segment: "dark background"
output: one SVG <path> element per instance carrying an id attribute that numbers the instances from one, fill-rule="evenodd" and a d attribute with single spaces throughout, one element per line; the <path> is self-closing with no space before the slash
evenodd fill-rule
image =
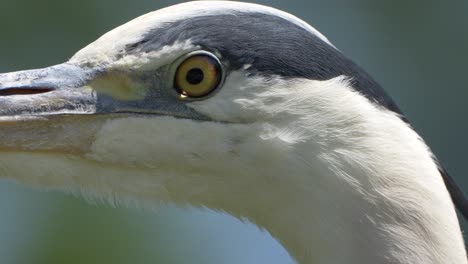
<path id="1" fill-rule="evenodd" d="M 288 11 L 304 19 L 323 33 L 341 50 L 368 71 L 394 97 L 416 129 L 428 143 L 444 165 L 454 176 L 464 191 L 468 191 L 467 169 L 468 125 L 467 118 L 468 72 L 468 0 L 431 1 L 421 0 L 357 0 L 285 1 L 254 1 Z M 283 248 L 267 234 L 248 224 L 244 224 L 231 217 L 208 211 L 185 210 L 169 207 L 151 213 L 125 209 L 115 209 L 102 205 L 89 205 L 81 199 L 58 193 L 41 192 L 15 183 L 0 180 L 0 264 L 108 263 L 293 263 Z M 72 1 L 0 0 L 0 72 L 42 67 L 64 62 L 81 48 L 109 30 L 137 16 L 181 1 L 90 0 Z M 468 230 L 468 226 L 463 219 L 464 230 Z"/>

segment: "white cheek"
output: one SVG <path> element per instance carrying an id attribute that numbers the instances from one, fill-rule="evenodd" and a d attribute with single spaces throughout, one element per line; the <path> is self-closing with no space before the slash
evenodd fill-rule
<path id="1" fill-rule="evenodd" d="M 258 111 L 261 107 L 262 102 L 252 99 L 257 97 L 258 94 L 265 90 L 265 80 L 261 78 L 249 78 L 243 71 L 236 71 L 230 73 L 226 78 L 225 83 L 215 95 L 205 100 L 193 102 L 187 105 L 200 113 L 209 117 L 217 121 L 225 121 L 243 123 L 250 123 L 264 119 L 262 116 L 263 113 Z"/>
<path id="2" fill-rule="evenodd" d="M 108 121 L 99 132 L 88 156 L 89 158 L 103 162 L 115 163 L 130 166 L 143 166 L 147 168 L 171 168 L 184 167 L 199 164 L 201 160 L 206 161 L 219 158 L 232 150 L 233 145 L 239 138 L 251 134 L 252 127 L 241 125 L 231 125 L 172 118 L 172 117 L 152 117 L 147 118 L 126 118 Z"/>

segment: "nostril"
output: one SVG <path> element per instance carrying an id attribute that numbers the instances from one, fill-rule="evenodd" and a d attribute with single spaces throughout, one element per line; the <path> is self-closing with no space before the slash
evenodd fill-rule
<path id="1" fill-rule="evenodd" d="M 50 92 L 54 90 L 53 88 L 37 87 L 23 87 L 19 88 L 10 88 L 0 89 L 0 96 L 4 96 L 21 95 L 28 95 L 45 93 Z"/>

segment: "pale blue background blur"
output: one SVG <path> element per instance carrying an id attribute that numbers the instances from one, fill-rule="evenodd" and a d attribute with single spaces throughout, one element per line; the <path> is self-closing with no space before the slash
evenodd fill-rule
<path id="1" fill-rule="evenodd" d="M 327 36 L 338 48 L 361 65 L 382 84 L 394 98 L 443 163 L 453 174 L 464 190 L 468 191 L 467 169 L 468 127 L 467 117 L 468 73 L 468 0 L 431 1 L 421 0 L 389 0 L 385 1 L 365 0 L 319 0 L 297 1 L 285 0 L 281 1 L 255 1 L 289 11 L 306 20 Z M 14 183 L 0 181 L 0 264 L 112 263 L 293 263 L 283 248 L 266 233 L 262 233 L 255 227 L 227 216 L 209 212 L 171 208 L 163 208 L 154 213 L 90 205 L 76 198 L 57 193 L 48 193 L 30 189 Z M 67 1 L 63 0 L 38 1 L 32 0 L 0 0 L 0 72 L 42 67 L 65 61 L 75 52 L 107 31 L 139 15 L 180 1 L 96 0 Z M 468 226 L 462 221 L 466 231 Z"/>

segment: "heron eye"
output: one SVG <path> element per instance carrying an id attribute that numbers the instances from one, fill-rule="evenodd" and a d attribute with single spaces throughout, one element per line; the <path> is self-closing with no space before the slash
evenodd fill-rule
<path id="1" fill-rule="evenodd" d="M 222 69 L 218 60 L 210 55 L 204 54 L 198 54 L 187 58 L 177 67 L 175 78 L 175 88 L 181 97 L 198 98 L 206 96 L 215 90 L 221 84 Z"/>

